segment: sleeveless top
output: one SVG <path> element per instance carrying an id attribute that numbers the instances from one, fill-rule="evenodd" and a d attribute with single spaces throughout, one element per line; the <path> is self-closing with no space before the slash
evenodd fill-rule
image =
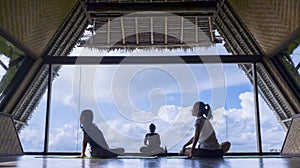
<path id="1" fill-rule="evenodd" d="M 216 137 L 216 135 L 213 127 L 209 120 L 204 117 L 199 117 L 201 118 L 197 118 L 195 122 L 195 125 L 199 125 L 200 126 L 200 130 L 199 141 L 198 139 L 199 144 L 198 148 L 205 149 L 213 150 L 220 149 L 220 146 Z"/>

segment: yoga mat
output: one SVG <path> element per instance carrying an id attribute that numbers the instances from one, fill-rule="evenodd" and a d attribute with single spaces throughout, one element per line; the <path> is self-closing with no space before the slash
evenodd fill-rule
<path id="1" fill-rule="evenodd" d="M 77 156 L 62 156 L 64 155 L 59 156 L 55 155 L 56 156 L 37 156 L 34 158 L 50 158 L 65 159 L 154 159 L 158 157 L 156 156 L 125 156 L 127 155 L 123 156 L 119 156 L 110 158 L 103 158 L 93 157 L 89 157 L 81 158 Z"/>
<path id="2" fill-rule="evenodd" d="M 229 158 L 229 159 L 240 158 L 246 159 L 249 158 L 247 159 L 256 158 L 289 158 L 284 156 L 269 155 L 255 156 L 257 155 L 253 156 L 249 156 L 245 155 L 246 156 L 223 156 L 224 159 Z"/>
<path id="3" fill-rule="evenodd" d="M 187 159 L 189 157 L 187 156 L 168 156 L 165 158 L 170 159 Z"/>
<path id="4" fill-rule="evenodd" d="M 77 156 L 65 156 L 61 155 L 57 156 L 56 155 L 54 156 L 37 156 L 34 158 L 52 158 L 67 159 L 76 159 L 77 158 L 82 159 L 84 158 L 80 158 Z M 87 158 L 91 158 L 89 157 L 84 157 Z"/>
<path id="5" fill-rule="evenodd" d="M 119 156 L 116 158 L 121 159 L 154 159 L 158 157 L 156 156 L 128 156 L 124 155 L 126 156 Z"/>
<path id="6" fill-rule="evenodd" d="M 49 158 L 64 159 L 117 159 L 117 157 L 106 158 L 94 157 L 86 157 L 82 158 L 77 156 L 68 156 L 60 155 L 57 155 L 53 156 L 37 156 L 34 158 Z"/>

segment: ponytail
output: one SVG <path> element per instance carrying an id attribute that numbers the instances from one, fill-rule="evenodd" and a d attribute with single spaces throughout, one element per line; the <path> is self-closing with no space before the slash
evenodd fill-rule
<path id="1" fill-rule="evenodd" d="M 210 105 L 209 104 L 205 104 L 206 112 L 206 118 L 209 119 L 213 118 Z"/>
<path id="2" fill-rule="evenodd" d="M 200 112 L 200 116 L 203 116 L 207 118 L 207 119 L 211 119 L 213 117 L 211 112 L 211 108 L 209 104 L 206 104 L 202 102 L 199 102 L 199 109 L 201 113 Z"/>

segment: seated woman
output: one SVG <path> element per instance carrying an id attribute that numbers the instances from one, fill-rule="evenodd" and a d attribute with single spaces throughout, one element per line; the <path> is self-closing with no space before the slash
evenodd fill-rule
<path id="1" fill-rule="evenodd" d="M 140 152 L 146 154 L 156 154 L 163 153 L 164 149 L 161 147 L 160 146 L 161 143 L 159 134 L 155 132 L 156 127 L 152 122 L 149 127 L 150 133 L 145 134 L 144 143 L 145 146 L 144 146 L 140 148 Z"/>
<path id="2" fill-rule="evenodd" d="M 122 148 L 110 149 L 105 139 L 101 130 L 92 122 L 93 120 L 93 112 L 90 110 L 85 110 L 81 112 L 80 121 L 84 135 L 82 145 L 82 149 L 80 157 L 85 157 L 85 152 L 87 145 L 87 143 L 89 143 L 91 150 L 90 148 L 91 156 L 94 157 L 106 158 L 113 157 L 118 157 L 116 156 L 121 155 L 124 153 L 124 149 Z"/>
<path id="3" fill-rule="evenodd" d="M 190 157 L 222 157 L 229 149 L 231 145 L 230 142 L 224 142 L 221 144 L 219 144 L 213 127 L 209 120 L 211 118 L 212 118 L 211 110 L 209 105 L 202 102 L 196 102 L 193 107 L 192 111 L 192 115 L 198 118 L 196 119 L 195 124 L 195 131 L 194 135 L 183 147 L 179 154 L 182 155 L 186 155 Z M 190 145 L 191 145 L 192 143 L 192 148 L 185 148 Z M 195 147 L 198 142 L 199 144 L 198 148 Z"/>

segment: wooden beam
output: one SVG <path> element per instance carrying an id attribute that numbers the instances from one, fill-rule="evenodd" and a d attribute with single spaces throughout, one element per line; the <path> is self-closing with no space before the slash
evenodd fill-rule
<path id="1" fill-rule="evenodd" d="M 164 18 L 165 22 L 165 33 L 164 31 L 165 35 L 165 44 L 168 44 L 168 18 L 166 17 Z"/>
<path id="2" fill-rule="evenodd" d="M 111 44 L 110 43 L 110 18 L 108 18 L 107 27 L 107 45 Z"/>
<path id="3" fill-rule="evenodd" d="M 109 45 L 103 44 L 104 45 L 94 44 L 88 44 L 88 47 L 93 48 L 102 49 L 107 50 L 105 49 L 122 48 L 134 48 L 132 49 L 141 48 L 159 48 L 157 49 L 164 48 L 171 48 L 169 49 L 176 48 L 189 48 L 191 49 L 195 47 L 202 47 L 206 45 L 202 45 L 198 43 L 192 43 L 184 44 L 186 43 L 179 44 L 181 43 L 175 44 L 169 44 L 171 43 L 166 44 L 163 42 L 157 42 L 151 46 L 150 43 L 151 42 L 140 42 L 140 40 L 138 45 L 133 42 L 132 43 L 126 42 L 126 45 L 120 44 Z M 213 44 L 211 43 L 212 44 L 207 44 L 206 46 L 210 46 Z"/>
<path id="4" fill-rule="evenodd" d="M 151 45 L 155 44 L 154 43 L 153 30 L 153 19 L 154 18 L 150 17 L 150 27 L 151 41 Z"/>
<path id="5" fill-rule="evenodd" d="M 139 18 L 135 17 L 135 28 L 136 32 L 135 30 L 136 38 L 136 43 L 138 46 L 139 42 L 139 34 L 138 23 L 138 19 Z"/>
<path id="6" fill-rule="evenodd" d="M 102 57 L 92 56 L 71 56 L 73 57 L 65 56 L 50 56 L 44 58 L 44 64 L 60 64 L 65 65 L 63 64 L 70 65 L 93 65 L 102 64 L 106 65 L 129 64 L 169 64 L 211 64 L 234 63 L 247 63 L 262 62 L 262 55 L 234 55 L 236 56 L 228 55 L 206 55 L 202 56 L 192 55 L 185 55 L 183 56 L 137 56 L 133 57 L 129 56 L 106 56 Z"/>
<path id="7" fill-rule="evenodd" d="M 195 41 L 197 44 L 199 40 L 197 39 L 199 38 L 198 35 L 198 17 L 195 17 Z"/>
<path id="8" fill-rule="evenodd" d="M 213 13 L 217 11 L 217 6 L 218 2 L 214 1 L 197 1 L 193 2 L 178 2 L 166 3 L 162 2 L 146 3 L 116 3 L 110 2 L 112 3 L 94 2 L 86 2 L 86 11 L 89 13 L 95 13 L 112 14 L 117 13 L 128 14 L 137 12 L 158 11 L 170 13 Z"/>
<path id="9" fill-rule="evenodd" d="M 181 19 L 181 27 L 180 40 L 181 45 L 183 43 L 183 39 L 184 25 L 184 20 L 182 16 Z"/>
<path id="10" fill-rule="evenodd" d="M 168 17 L 176 15 L 177 16 L 188 17 L 192 17 L 196 16 L 200 18 L 207 18 L 211 16 L 213 16 L 214 13 L 191 13 L 193 12 L 185 13 L 177 13 L 179 12 L 169 13 L 157 11 L 146 11 L 144 12 L 140 12 L 127 14 L 121 13 L 89 13 L 90 17 L 93 18 L 99 18 L 104 19 L 111 18 L 111 20 L 121 17 L 154 17 Z"/>
<path id="11" fill-rule="evenodd" d="M 210 37 L 212 44 L 214 41 L 214 36 L 212 28 L 212 19 L 213 18 L 209 17 L 209 25 Z"/>
<path id="12" fill-rule="evenodd" d="M 92 35 L 90 39 L 90 43 L 93 43 L 94 36 L 96 24 L 96 20 L 94 17 L 93 22 L 93 26 Z"/>
<path id="13" fill-rule="evenodd" d="M 257 146 L 257 150 L 261 156 L 262 152 L 262 146 L 261 129 L 260 117 L 259 104 L 259 93 L 258 82 L 257 71 L 257 67 L 256 63 L 253 63 L 253 75 L 252 73 L 253 78 L 252 83 L 253 83 L 254 101 L 255 114 L 256 128 L 256 132 Z"/>
<path id="14" fill-rule="evenodd" d="M 121 16 L 120 21 L 121 26 L 122 40 L 123 44 L 125 44 L 125 37 L 124 24 L 123 18 Z"/>

